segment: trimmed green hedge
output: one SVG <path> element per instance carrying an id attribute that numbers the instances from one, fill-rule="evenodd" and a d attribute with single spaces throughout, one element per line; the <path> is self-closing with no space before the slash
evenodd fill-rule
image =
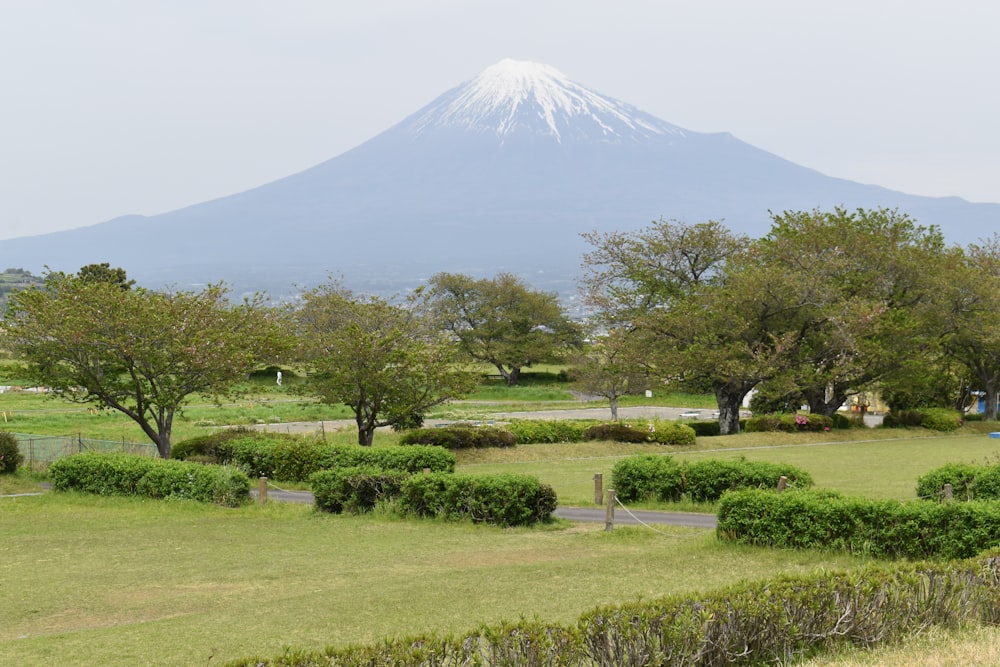
<path id="1" fill-rule="evenodd" d="M 550 444 L 570 442 L 579 442 L 583 440 L 583 432 L 594 422 L 590 421 L 566 420 L 550 420 L 539 419 L 535 420 L 513 420 L 502 427 L 515 435 L 518 444 Z"/>
<path id="2" fill-rule="evenodd" d="M 949 432 L 959 429 L 963 422 L 963 415 L 958 411 L 942 408 L 922 408 L 911 410 L 892 410 L 884 416 L 882 424 L 883 428 L 914 427 L 921 427 L 936 431 Z"/>
<path id="3" fill-rule="evenodd" d="M 626 422 L 618 422 L 599 424 L 592 426 L 585 430 L 582 436 L 584 440 L 607 440 L 632 443 L 651 442 L 666 445 L 694 445 L 696 440 L 696 432 L 689 424 L 673 421 L 656 420 L 643 425 L 633 426 Z"/>
<path id="4" fill-rule="evenodd" d="M 315 500 L 315 507 L 319 510 L 336 513 L 348 512 L 354 514 L 371 511 L 379 501 L 392 499 L 398 496 L 405 481 L 411 473 L 388 470 L 370 466 L 361 466 L 319 471 L 310 476 L 309 481 Z"/>
<path id="5" fill-rule="evenodd" d="M 486 426 L 474 426 L 466 424 L 458 424 L 445 427 L 416 429 L 405 433 L 399 439 L 399 445 L 426 445 L 443 447 L 447 449 L 488 448 L 499 448 L 514 447 L 517 442 L 517 438 L 512 432 L 498 428 Z"/>
<path id="6" fill-rule="evenodd" d="M 945 484 L 952 484 L 953 500 L 964 501 L 972 500 L 991 501 L 1000 500 L 1000 465 L 990 466 L 958 463 L 942 466 L 927 473 L 918 479 L 917 494 L 920 499 L 943 501 L 943 488 Z"/>
<path id="7" fill-rule="evenodd" d="M 328 445 L 315 438 L 281 434 L 237 431 L 235 435 L 211 438 L 206 442 L 196 440 L 194 445 L 181 446 L 177 457 L 209 455 L 218 462 L 239 467 L 252 477 L 264 476 L 274 480 L 295 481 L 306 481 L 317 471 L 344 467 L 373 466 L 389 470 L 401 470 L 413 473 L 427 468 L 435 472 L 453 472 L 456 460 L 454 454 L 439 447 L 425 446 L 363 447 L 355 445 Z"/>
<path id="8" fill-rule="evenodd" d="M 398 501 L 400 511 L 417 516 L 467 520 L 501 526 L 522 526 L 548 520 L 557 507 L 557 497 L 551 486 L 541 483 L 534 477 L 518 474 L 478 475 L 427 474 L 410 476 L 403 484 Z"/>
<path id="9" fill-rule="evenodd" d="M 717 513 L 717 535 L 726 541 L 783 548 L 835 549 L 881 558 L 932 559 L 968 558 L 986 549 L 1000 545 L 1000 506 L 992 502 L 974 502 L 940 504 L 917 501 L 902 503 L 897 501 L 838 497 L 806 490 L 796 490 L 779 493 L 757 490 L 745 490 L 724 494 L 719 503 Z"/>
<path id="10" fill-rule="evenodd" d="M 237 506 L 249 500 L 250 481 L 243 472 L 231 468 L 121 454 L 82 453 L 66 457 L 51 464 L 49 470 L 54 489 L 60 491 L 72 490 L 101 495 L 118 495 L 157 498 L 183 498 L 229 506 Z"/>
<path id="11" fill-rule="evenodd" d="M 626 457 L 621 459 L 612 468 L 612 484 L 618 498 L 623 502 L 653 501 L 672 502 L 680 499 L 683 491 L 683 477 L 680 464 L 674 461 L 671 457 L 653 454 Z"/>
<path id="12" fill-rule="evenodd" d="M 902 640 L 933 626 L 952 628 L 974 624 L 995 625 L 1000 619 L 1000 554 L 995 552 L 978 558 L 946 564 L 921 563 L 871 567 L 851 572 L 824 572 L 741 584 L 711 593 L 679 595 L 597 608 L 581 615 L 573 628 L 531 620 L 482 627 L 460 635 L 422 635 L 317 651 L 289 649 L 272 659 L 256 657 L 229 662 L 227 667 L 426 667 L 430 665 L 541 665 L 569 667 L 606 667 L 668 665 L 702 666 L 791 664 L 808 655 L 849 646 L 874 647 Z"/>
<path id="13" fill-rule="evenodd" d="M 616 463 L 612 471 L 612 484 L 618 498 L 625 502 L 659 501 L 674 502 L 685 496 L 696 502 L 714 502 L 729 490 L 752 488 L 776 488 L 780 478 L 786 477 L 790 486 L 811 487 L 814 481 L 807 472 L 791 465 L 748 461 L 744 459 L 732 460 L 707 460 L 678 463 L 668 456 L 647 454 L 623 458 Z"/>

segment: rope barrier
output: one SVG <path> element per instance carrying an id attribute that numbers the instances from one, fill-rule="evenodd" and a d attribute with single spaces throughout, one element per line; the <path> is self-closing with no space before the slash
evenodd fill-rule
<path id="1" fill-rule="evenodd" d="M 629 508 L 616 497 L 615 500 L 618 505 L 638 523 L 647 528 L 666 537 L 678 539 L 693 537 L 689 535 L 678 535 L 667 533 L 654 527 L 643 521 L 629 510 Z"/>

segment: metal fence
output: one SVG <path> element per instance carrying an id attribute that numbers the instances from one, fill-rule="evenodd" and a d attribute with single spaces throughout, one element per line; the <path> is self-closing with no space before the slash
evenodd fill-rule
<path id="1" fill-rule="evenodd" d="M 30 469 L 36 464 L 50 463 L 72 454 L 83 452 L 120 452 L 153 457 L 157 455 L 156 447 L 151 443 L 137 443 L 124 441 L 100 440 L 84 438 L 79 435 L 51 436 L 15 433 L 20 451 L 24 458 L 22 463 Z"/>

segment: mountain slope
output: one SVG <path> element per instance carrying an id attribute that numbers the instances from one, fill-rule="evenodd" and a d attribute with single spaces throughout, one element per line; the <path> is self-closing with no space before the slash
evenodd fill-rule
<path id="1" fill-rule="evenodd" d="M 224 279 L 245 288 L 281 291 L 334 274 L 365 287 L 395 289 L 440 270 L 490 274 L 503 270 L 570 283 L 586 246 L 578 236 L 583 231 L 637 229 L 660 217 L 688 220 L 722 219 L 734 229 L 757 236 L 769 229 L 768 210 L 885 206 L 901 208 L 924 224 L 939 224 L 951 240 L 963 242 L 991 234 L 1000 220 L 1000 205 L 918 197 L 825 176 L 753 147 L 729 135 L 690 132 L 574 83 L 549 66 L 503 60 L 467 83 L 450 90 L 393 127 L 348 152 L 302 172 L 254 189 L 153 217 L 129 216 L 89 227 L 0 243 L 0 265 L 73 270 L 87 263 L 109 261 L 146 284 L 188 283 Z"/>

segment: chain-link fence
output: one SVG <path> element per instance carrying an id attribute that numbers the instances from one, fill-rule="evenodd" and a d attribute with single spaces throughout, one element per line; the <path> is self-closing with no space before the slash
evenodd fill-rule
<path id="1" fill-rule="evenodd" d="M 15 433 L 23 460 L 23 465 L 30 469 L 36 464 L 47 464 L 69 455 L 82 452 L 121 452 L 149 456 L 157 456 L 156 447 L 151 443 L 139 443 L 119 441 L 84 438 L 79 435 L 50 436 Z"/>

